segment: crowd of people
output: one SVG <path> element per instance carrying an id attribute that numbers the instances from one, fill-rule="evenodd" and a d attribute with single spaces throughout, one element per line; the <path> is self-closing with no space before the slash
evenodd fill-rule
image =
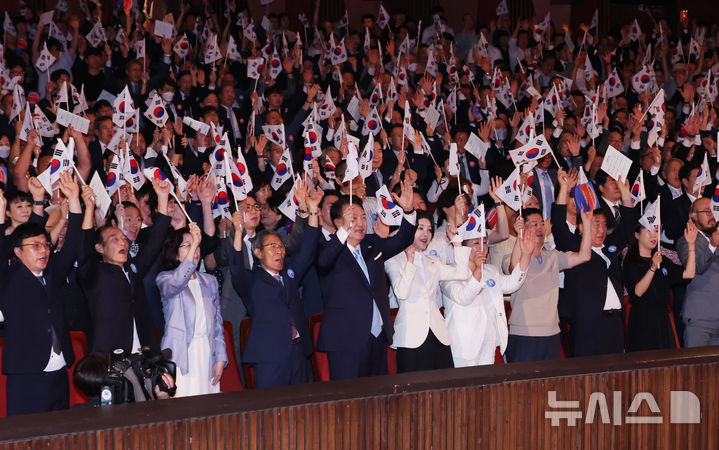
<path id="1" fill-rule="evenodd" d="M 228 359 L 222 321 L 232 322 L 238 361 L 252 365 L 257 388 L 310 382 L 313 351 L 327 352 L 331 380 L 386 374 L 388 348 L 396 349 L 398 372 L 493 364 L 498 351 L 509 363 L 603 354 L 719 343 L 719 307 L 713 290 L 719 285 L 717 156 L 719 31 L 683 16 L 679 24 L 649 15 L 600 35 L 601 10 L 576 30 L 539 17 L 511 22 L 504 0 L 489 23 L 477 24 L 470 14 L 454 32 L 438 6 L 423 21 L 383 7 L 351 24 L 346 16 L 319 21 L 319 1 L 312 17 L 300 14 L 301 30 L 291 30 L 289 16 L 238 8 L 232 0 L 224 11 L 155 2 L 121 2 L 110 12 L 91 0 L 73 12 L 60 0 L 54 10 L 5 13 L 2 49 L 0 131 L 0 311 L 2 315 L 2 370 L 7 376 L 8 414 L 22 414 L 68 408 L 69 388 L 66 369 L 75 361 L 70 331 L 84 331 L 91 354 L 78 367 L 96 370 L 98 380 L 75 376 L 96 404 L 101 375 L 113 350 L 164 352 L 176 365 L 177 396 L 216 393 Z M 240 322 L 252 319 L 245 347 L 240 351 Z M 323 313 L 316 343 L 307 318 Z"/>

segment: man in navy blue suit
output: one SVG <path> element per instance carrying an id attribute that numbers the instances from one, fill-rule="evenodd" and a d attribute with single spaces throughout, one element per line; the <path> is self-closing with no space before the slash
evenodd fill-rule
<path id="1" fill-rule="evenodd" d="M 0 190 L 0 288 L 0 307 L 5 317 L 6 326 L 2 365 L 3 371 L 7 376 L 7 415 L 28 414 L 69 408 L 69 385 L 66 367 L 74 363 L 74 354 L 63 305 L 63 286 L 75 260 L 79 244 L 82 213 L 79 197 L 79 188 L 70 170 L 61 174 L 59 187 L 69 204 L 69 215 L 67 232 L 62 250 L 52 253 L 50 237 L 43 227 L 36 223 L 26 223 L 17 227 L 9 239 L 5 235 L 5 200 Z M 10 253 L 18 259 L 8 265 Z"/>
<path id="2" fill-rule="evenodd" d="M 398 232 L 394 236 L 382 239 L 375 234 L 366 235 L 366 218 L 360 201 L 356 198 L 351 205 L 349 198 L 342 198 L 332 206 L 331 216 L 338 229 L 328 240 L 321 240 L 316 263 L 322 287 L 324 305 L 323 318 L 316 349 L 327 351 L 331 379 L 342 379 L 387 374 L 387 346 L 392 342 L 393 330 L 388 297 L 388 285 L 384 268 L 385 261 L 402 251 L 413 242 L 416 225 L 416 215 L 412 206 L 413 193 L 411 184 L 406 180 L 401 185 L 401 196 L 393 195 L 394 201 L 404 210 L 404 217 Z"/>
<path id="3" fill-rule="evenodd" d="M 234 239 L 230 265 L 233 285 L 244 301 L 252 321 L 243 359 L 254 366 L 255 386 L 260 388 L 305 383 L 309 381 L 309 358 L 313 350 L 311 335 L 299 292 L 299 285 L 305 274 L 313 263 L 320 231 L 319 224 L 319 205 L 324 193 L 319 187 L 310 195 L 308 185 L 300 179 L 295 187 L 295 196 L 298 201 L 300 212 L 309 212 L 308 224 L 299 252 L 285 261 L 286 249 L 281 238 L 276 232 L 266 231 L 259 232 L 253 243 L 253 257 L 260 263 L 250 270 L 244 267 L 242 254 L 243 244 L 242 233 L 244 225 L 243 211 L 233 213 Z"/>

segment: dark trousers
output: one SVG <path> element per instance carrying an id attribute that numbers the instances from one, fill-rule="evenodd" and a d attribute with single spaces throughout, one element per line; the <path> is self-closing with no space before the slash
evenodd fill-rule
<path id="1" fill-rule="evenodd" d="M 57 371 L 34 374 L 7 374 L 7 416 L 29 414 L 69 409 L 69 381 L 67 369 L 63 368 Z"/>
<path id="2" fill-rule="evenodd" d="M 428 335 L 424 342 L 418 348 L 413 348 L 397 347 L 397 365 L 398 373 L 402 373 L 416 371 L 442 369 L 454 367 L 452 355 L 450 347 L 443 344 L 438 340 L 430 329 Z"/>
<path id="3" fill-rule="evenodd" d="M 561 342 L 560 341 L 560 333 L 550 336 L 523 336 L 510 334 L 508 337 L 508 343 L 506 352 L 510 362 L 517 362 L 536 361 L 558 359 Z"/>
<path id="4" fill-rule="evenodd" d="M 327 352 L 331 380 L 346 379 L 387 374 L 387 341 L 383 332 L 377 337 L 371 336 L 366 345 L 359 352 L 351 352 L 333 351 Z"/>
<path id="5" fill-rule="evenodd" d="M 302 345 L 298 344 L 292 344 L 289 357 L 286 361 L 274 362 L 259 362 L 254 364 L 254 380 L 256 388 L 263 388 L 308 383 L 309 381 L 309 359 L 303 354 Z"/>
<path id="6" fill-rule="evenodd" d="M 574 357 L 599 355 L 605 354 L 620 353 L 624 353 L 624 335 L 623 320 L 621 315 L 612 317 L 604 315 L 600 313 L 592 322 L 573 323 L 572 328 L 570 333 L 573 339 L 572 346 Z"/>

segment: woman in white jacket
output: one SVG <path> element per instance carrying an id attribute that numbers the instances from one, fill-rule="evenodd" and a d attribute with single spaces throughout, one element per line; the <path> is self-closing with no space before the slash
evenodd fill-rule
<path id="1" fill-rule="evenodd" d="M 397 364 L 398 372 L 439 369 L 453 367 L 450 347 L 451 341 L 445 322 L 436 301 L 440 280 L 463 280 L 469 276 L 468 263 L 471 250 L 458 243 L 454 244 L 454 258 L 456 265 L 446 265 L 435 255 L 424 254 L 434 234 L 434 227 L 431 215 L 423 211 L 417 211 L 417 227 L 414 242 L 404 251 L 385 262 L 385 268 L 398 301 L 399 309 L 394 325 L 394 337 L 391 347 L 397 349 Z M 455 234 L 454 227 L 448 227 L 450 241 Z"/>
<path id="2" fill-rule="evenodd" d="M 445 302 L 445 318 L 452 342 L 451 348 L 455 367 L 462 367 L 493 364 L 496 349 L 499 345 L 502 355 L 507 347 L 508 329 L 504 306 L 504 294 L 510 294 L 520 288 L 525 279 L 534 247 L 534 237 L 528 234 L 522 238 L 518 238 L 515 243 L 521 253 L 519 262 L 510 275 L 505 275 L 496 267 L 486 263 L 488 248 L 484 238 L 478 238 L 465 241 L 465 245 L 472 249 L 472 255 L 468 266 L 473 275 L 462 281 L 443 283 L 442 289 L 446 298 L 451 298 L 450 302 Z"/>

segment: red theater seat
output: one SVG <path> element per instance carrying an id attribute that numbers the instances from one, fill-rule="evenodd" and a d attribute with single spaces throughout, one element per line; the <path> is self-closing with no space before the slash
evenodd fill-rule
<path id="1" fill-rule="evenodd" d="M 76 404 L 83 403 L 87 403 L 88 399 L 77 389 L 75 387 L 73 383 L 73 377 L 74 369 L 78 361 L 84 357 L 87 353 L 87 341 L 85 333 L 80 331 L 75 331 L 70 333 L 72 342 L 73 349 L 75 356 L 75 361 L 73 365 L 68 368 L 68 372 L 70 387 L 70 407 Z"/>
<path id="2" fill-rule="evenodd" d="M 2 359 L 3 343 L 4 339 L 0 337 L 0 417 L 5 417 L 7 413 L 6 410 L 7 397 L 6 396 L 6 376 L 2 372 Z"/>
<path id="3" fill-rule="evenodd" d="M 330 381 L 328 358 L 326 352 L 317 351 L 316 348 L 318 337 L 322 319 L 322 313 L 311 315 L 309 322 L 310 331 L 312 335 L 314 351 L 312 357 L 312 362 L 314 377 L 315 381 Z"/>
<path id="4" fill-rule="evenodd" d="M 388 346 L 387 351 L 388 374 L 396 374 L 397 372 L 396 351 Z M 392 308 L 391 311 L 391 316 L 393 324 L 394 324 L 398 312 L 398 308 Z"/>
<path id="5" fill-rule="evenodd" d="M 228 359 L 228 364 L 224 371 L 220 381 L 220 388 L 221 392 L 229 392 L 241 390 L 243 389 L 234 347 L 234 340 L 232 326 L 231 322 L 227 321 L 223 321 L 224 337 L 226 345 L 226 351 Z"/>
<path id="6" fill-rule="evenodd" d="M 245 346 L 249 333 L 251 324 L 251 318 L 247 318 L 241 321 L 240 328 L 240 336 L 241 354 L 244 354 L 244 350 Z M 253 368 L 246 363 L 242 363 L 243 370 L 244 370 L 247 387 L 249 389 L 254 389 L 255 386 L 254 381 L 254 372 Z"/>

